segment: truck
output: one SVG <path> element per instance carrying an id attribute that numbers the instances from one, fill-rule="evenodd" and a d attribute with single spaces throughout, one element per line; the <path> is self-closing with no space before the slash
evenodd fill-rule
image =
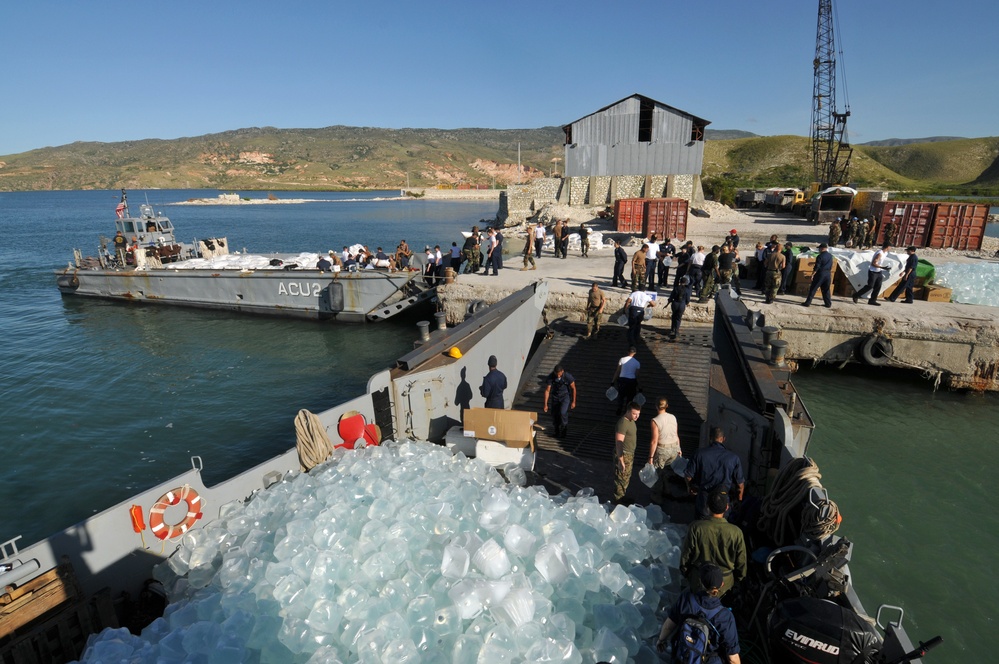
<path id="1" fill-rule="evenodd" d="M 819 192 L 813 195 L 806 219 L 814 224 L 827 224 L 841 217 L 848 217 L 851 213 L 856 190 L 850 187 L 834 186 Z"/>
<path id="2" fill-rule="evenodd" d="M 796 188 L 775 187 L 766 189 L 764 203 L 765 207 L 775 212 L 782 211 L 790 211 L 797 204 L 802 203 L 805 199 L 805 195 L 803 191 Z"/>

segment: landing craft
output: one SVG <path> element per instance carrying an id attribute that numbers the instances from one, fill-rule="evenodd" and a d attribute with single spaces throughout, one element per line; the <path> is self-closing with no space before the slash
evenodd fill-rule
<path id="1" fill-rule="evenodd" d="M 124 302 L 164 304 L 286 317 L 358 322 L 383 320 L 435 296 L 435 290 L 422 280 L 420 258 L 413 255 L 414 262 L 367 269 L 345 269 L 332 265 L 324 272 L 316 267 L 320 255 L 311 253 L 259 255 L 231 253 L 228 238 L 209 238 L 188 244 L 177 240 L 172 222 L 147 204 L 140 205 L 139 217 L 131 217 L 125 191 L 116 210 L 115 233 L 125 240 L 125 247 L 118 249 L 102 237 L 97 257 L 85 257 L 75 249 L 73 262 L 56 273 L 57 286 L 64 295 L 102 298 Z"/>

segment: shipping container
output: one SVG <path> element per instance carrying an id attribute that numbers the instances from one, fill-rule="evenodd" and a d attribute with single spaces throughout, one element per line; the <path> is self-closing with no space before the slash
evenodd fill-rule
<path id="1" fill-rule="evenodd" d="M 940 203 L 937 208 L 927 246 L 934 248 L 951 248 L 959 250 L 980 250 L 988 221 L 989 205 Z"/>
<path id="2" fill-rule="evenodd" d="M 616 223 L 615 231 L 624 233 L 639 234 L 643 231 L 643 225 L 646 199 L 642 198 L 632 198 L 628 199 L 618 199 L 615 203 L 614 211 Z"/>
<path id="3" fill-rule="evenodd" d="M 670 198 L 660 199 L 647 199 L 645 205 L 643 229 L 643 235 L 647 238 L 655 234 L 659 240 L 671 239 L 680 240 L 686 240 L 686 229 L 688 214 L 688 201 L 681 198 Z"/>
<path id="4" fill-rule="evenodd" d="M 893 245 L 897 247 L 914 246 L 918 248 L 926 247 L 930 236 L 930 230 L 938 204 L 929 202 L 912 202 L 888 201 L 883 204 L 881 214 L 876 214 L 879 224 L 877 238 L 877 242 L 879 246 L 885 242 L 885 234 L 887 225 L 890 221 L 894 226 L 894 238 Z"/>

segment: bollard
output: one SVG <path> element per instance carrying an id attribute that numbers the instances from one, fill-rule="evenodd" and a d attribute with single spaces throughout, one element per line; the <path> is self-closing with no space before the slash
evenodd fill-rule
<path id="1" fill-rule="evenodd" d="M 771 364 L 778 366 L 784 366 L 785 362 L 785 358 L 787 351 L 788 342 L 780 339 L 774 339 L 771 343 Z"/>
<path id="2" fill-rule="evenodd" d="M 430 334 L 429 330 L 430 322 L 428 321 L 419 321 L 417 325 L 419 329 L 420 339 L 425 342 L 430 341 Z"/>
<path id="3" fill-rule="evenodd" d="M 775 326 L 765 326 L 761 328 L 763 335 L 763 340 L 764 346 L 771 346 L 773 341 L 779 338 L 780 332 L 780 328 Z"/>
<path id="4" fill-rule="evenodd" d="M 453 284 L 455 280 L 455 271 L 452 267 L 447 267 L 444 271 L 444 284 L 447 285 Z"/>
<path id="5" fill-rule="evenodd" d="M 438 330 L 447 330 L 446 316 L 446 312 L 437 312 L 434 314 L 436 321 Z"/>

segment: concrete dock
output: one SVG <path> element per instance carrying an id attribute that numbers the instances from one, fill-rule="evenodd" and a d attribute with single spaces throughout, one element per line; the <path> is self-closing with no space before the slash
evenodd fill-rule
<path id="1" fill-rule="evenodd" d="M 885 302 L 880 308 L 852 302 L 850 297 L 833 296 L 833 307 L 824 308 L 819 297 L 809 309 L 801 306 L 804 298 L 792 295 L 778 296 L 774 304 L 764 304 L 761 292 L 743 288 L 743 298 L 749 308 L 762 314 L 764 324 L 780 327 L 780 337 L 788 341 L 788 358 L 798 361 L 810 360 L 829 363 L 862 362 L 858 349 L 874 333 L 890 339 L 894 350 L 889 366 L 911 369 L 934 385 L 980 391 L 999 391 L 999 309 L 987 306 L 920 301 L 910 304 Z M 591 248 L 589 258 L 571 250 L 567 259 L 556 259 L 547 251 L 537 263 L 537 270 L 521 271 L 521 256 L 507 256 L 499 276 L 476 274 L 458 275 L 453 284 L 439 286 L 440 302 L 450 324 L 462 320 L 469 305 L 479 299 L 490 304 L 536 280 L 548 279 L 551 291 L 545 313 L 549 321 L 583 322 L 587 292 L 592 282 L 597 282 L 607 298 L 606 318 L 613 322 L 622 312 L 630 291 L 609 286 L 613 272 L 613 253 L 609 248 Z M 799 222 L 792 225 L 796 245 L 822 242 L 821 228 Z M 684 323 L 711 323 L 715 303 L 702 304 L 692 303 L 685 314 Z M 669 308 L 656 306 L 653 324 L 668 328 Z M 523 239 L 511 228 L 504 230 L 507 247 L 523 247 Z M 722 238 L 724 234 L 717 222 L 698 231 L 706 237 Z M 630 256 L 637 248 L 629 246 L 625 248 Z M 659 296 L 666 297 L 669 291 L 662 288 Z M 676 270 L 670 273 L 670 287 Z M 624 328 L 608 322 L 622 332 Z"/>

